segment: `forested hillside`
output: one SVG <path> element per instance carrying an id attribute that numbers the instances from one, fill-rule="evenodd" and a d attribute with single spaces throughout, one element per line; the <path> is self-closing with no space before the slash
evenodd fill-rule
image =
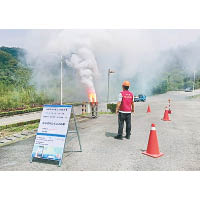
<path id="1" fill-rule="evenodd" d="M 182 60 L 181 59 L 183 58 L 172 57 L 165 65 L 163 70 L 159 77 L 158 77 L 154 87 L 152 89 L 152 94 L 157 94 L 164 93 L 168 91 L 179 90 L 183 90 L 186 88 L 193 88 L 193 82 L 196 89 L 200 88 L 200 70 L 196 70 L 199 68 L 197 65 L 195 70 L 191 70 L 193 66 L 185 66 Z M 195 84 L 194 81 L 194 71 L 195 73 Z"/>
<path id="2" fill-rule="evenodd" d="M 183 71 L 179 69 L 174 69 L 174 70 L 167 72 L 165 72 L 163 73 L 161 78 L 159 78 L 159 83 L 155 84 L 155 87 L 152 88 L 152 94 L 159 94 L 164 93 L 168 91 L 181 90 L 183 90 L 187 88 L 193 88 L 193 74 L 190 75 L 190 76 Z M 194 76 L 196 77 L 195 84 L 195 89 L 196 89 L 200 88 L 200 74 L 199 72 Z"/>
<path id="3" fill-rule="evenodd" d="M 24 61 L 23 63 L 23 59 L 25 61 L 24 57 L 25 51 L 19 48 L 15 48 L 1 47 L 0 50 L 0 110 L 9 110 L 17 108 L 24 108 L 31 107 L 37 105 L 43 104 L 47 99 L 44 96 L 44 94 L 38 94 L 35 89 L 33 85 L 30 84 L 31 77 L 32 75 L 32 71 L 26 66 Z"/>

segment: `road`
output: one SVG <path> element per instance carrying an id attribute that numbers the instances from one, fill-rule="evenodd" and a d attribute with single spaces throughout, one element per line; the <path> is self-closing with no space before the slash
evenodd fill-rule
<path id="1" fill-rule="evenodd" d="M 0 117 L 0 126 L 14 124 L 18 123 L 23 122 L 39 119 L 40 119 L 41 113 L 41 111 L 37 111 L 37 112 L 26 113 L 17 115 L 10 116 Z"/>
<path id="2" fill-rule="evenodd" d="M 184 92 L 170 92 L 166 94 L 154 96 L 148 99 L 146 103 L 136 103 L 136 112 L 132 120 L 133 127 L 132 132 L 131 139 L 116 140 L 112 137 L 117 134 L 117 115 L 113 114 L 107 114 L 101 115 L 96 119 L 90 119 L 78 124 L 80 133 L 83 152 L 67 152 L 73 150 L 79 150 L 78 141 L 76 135 L 69 135 L 63 159 L 63 163 L 61 167 L 52 164 L 35 162 L 29 164 L 29 160 L 34 142 L 34 137 L 6 146 L 0 147 L 0 171 L 15 170 L 24 170 L 28 171 L 32 170 L 49 171 L 49 170 L 58 171 L 62 170 L 71 171 L 78 170 L 83 171 L 90 170 L 94 171 L 99 170 L 103 171 L 124 170 L 148 171 L 191 170 L 200 170 L 200 122 L 199 118 L 200 114 L 200 99 L 187 99 L 186 96 L 192 95 Z M 147 146 L 151 123 L 156 123 L 157 132 L 160 150 L 164 155 L 159 158 L 154 158 L 141 154 Z M 168 103 L 169 97 L 171 101 L 172 114 L 170 116 L 171 121 L 167 122 L 161 120 L 165 107 Z M 151 106 L 151 113 L 147 114 L 146 112 L 148 104 Z"/>

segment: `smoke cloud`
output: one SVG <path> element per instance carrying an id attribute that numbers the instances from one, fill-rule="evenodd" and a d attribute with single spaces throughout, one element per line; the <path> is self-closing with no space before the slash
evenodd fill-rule
<path id="1" fill-rule="evenodd" d="M 200 30 L 34 30 L 29 33 L 24 45 L 28 52 L 27 61 L 33 69 L 34 73 L 32 81 L 38 88 L 48 92 L 55 100 L 59 100 L 60 68 L 60 60 L 63 55 L 64 61 L 64 101 L 78 101 L 87 100 L 86 90 L 91 89 L 97 92 L 97 96 L 100 101 L 106 100 L 107 90 L 107 76 L 109 68 L 116 73 L 110 75 L 110 93 L 111 99 L 116 99 L 121 88 L 121 82 L 128 79 L 131 83 L 131 89 L 136 93 L 145 93 L 150 94 L 153 86 L 157 83 L 155 82 L 165 69 L 166 65 L 170 65 L 173 67 L 174 63 L 179 62 L 189 73 L 194 70 L 199 70 L 199 66 L 200 60 L 198 54 L 200 47 L 200 43 L 199 39 L 200 34 Z"/>
<path id="2" fill-rule="evenodd" d="M 94 55 L 91 50 L 83 47 L 83 48 L 78 49 L 76 52 L 72 53 L 71 57 L 65 60 L 67 65 L 71 67 L 73 67 L 78 71 L 80 78 L 81 83 L 83 83 L 87 90 L 90 90 L 94 92 L 95 93 L 94 81 L 94 77 L 97 77 L 98 73 L 98 68 L 96 60 Z"/>

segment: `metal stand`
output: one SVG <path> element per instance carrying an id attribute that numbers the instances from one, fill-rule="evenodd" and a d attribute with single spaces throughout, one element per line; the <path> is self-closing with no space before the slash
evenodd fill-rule
<path id="1" fill-rule="evenodd" d="M 75 130 L 69 131 L 67 132 L 70 133 L 77 133 L 79 144 L 80 148 L 80 152 L 82 152 L 82 148 L 80 138 L 79 131 L 78 130 L 76 118 L 73 106 L 72 107 L 72 112 L 74 120 L 75 126 Z"/>
<path id="2" fill-rule="evenodd" d="M 67 134 L 68 136 L 68 133 L 77 133 L 79 143 L 80 149 L 81 150 L 75 152 L 82 152 L 82 148 L 80 138 L 79 131 L 78 130 L 76 118 L 73 106 L 72 107 L 72 113 L 74 120 L 75 126 L 75 130 L 69 131 L 68 129 Z M 62 163 L 62 158 L 59 162 L 59 167 L 60 167 Z M 63 151 L 65 149 L 65 145 L 64 147 Z M 66 142 L 65 140 L 65 144 L 66 146 Z M 66 139 L 67 141 L 67 136 Z M 73 150 L 72 152 L 74 152 Z"/>

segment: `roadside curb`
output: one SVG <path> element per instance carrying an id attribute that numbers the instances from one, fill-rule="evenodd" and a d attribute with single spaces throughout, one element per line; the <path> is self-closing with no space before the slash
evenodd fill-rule
<path id="1" fill-rule="evenodd" d="M 13 133 L 13 135 L 12 136 L 8 136 L 4 138 L 3 137 L 0 141 L 0 147 L 2 147 L 8 145 L 24 140 L 28 139 L 32 137 L 36 136 L 36 134 L 37 130 L 33 129 L 33 130 L 21 132 L 22 133 Z M 76 120 L 78 121 L 76 122 L 82 123 L 80 122 L 84 122 L 90 119 L 88 118 L 80 118 Z"/>
<path id="2" fill-rule="evenodd" d="M 17 138 L 13 140 L 6 140 L 8 141 L 4 143 L 0 143 L 0 147 L 1 147 L 15 143 L 21 141 L 32 137 L 36 135 L 36 133 L 33 134 L 25 136 L 23 136 L 19 138 L 15 137 Z M 5 140 L 7 139 L 2 139 Z"/>
<path id="3" fill-rule="evenodd" d="M 16 127 L 24 125 L 32 124 L 38 122 L 40 122 L 40 119 L 36 119 L 27 121 L 23 122 L 20 122 L 12 124 L 4 125 L 0 126 L 0 130 L 7 129 L 7 128 Z"/>

